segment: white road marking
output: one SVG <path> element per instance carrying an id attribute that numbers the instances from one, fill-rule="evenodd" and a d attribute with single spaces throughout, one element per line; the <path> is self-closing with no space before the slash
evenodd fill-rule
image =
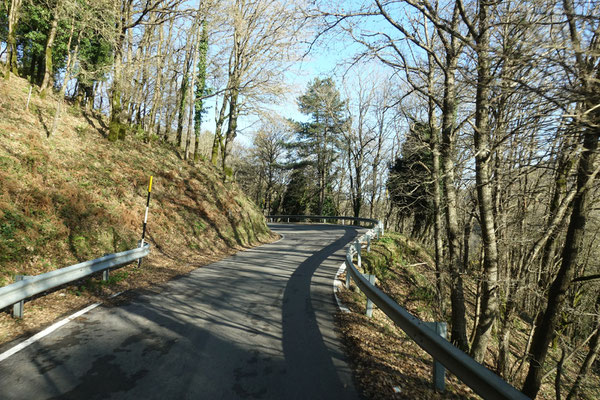
<path id="1" fill-rule="evenodd" d="M 94 303 L 87 307 L 56 323 L 43 330 L 8 350 L 0 354 L 0 362 L 3 361 L 34 343 L 65 325 L 69 322 L 79 317 L 101 305 L 103 303 Z M 124 292 L 117 292 L 108 298 L 113 298 L 123 293 Z"/>

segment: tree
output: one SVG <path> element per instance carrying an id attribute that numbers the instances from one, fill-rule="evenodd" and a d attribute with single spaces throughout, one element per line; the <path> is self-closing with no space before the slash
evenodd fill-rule
<path id="1" fill-rule="evenodd" d="M 50 79 L 53 72 L 53 63 L 52 65 L 53 58 L 52 56 L 54 43 L 56 36 L 60 15 L 60 11 L 62 6 L 62 0 L 57 0 L 54 5 L 54 9 L 52 15 L 52 19 L 50 31 L 48 35 L 45 48 L 44 63 L 44 71 L 43 78 L 42 82 L 40 86 L 40 92 L 44 92 L 47 88 L 50 82 Z"/>
<path id="2" fill-rule="evenodd" d="M 379 166 L 379 162 L 383 143 L 384 128 L 381 123 L 385 124 L 385 120 L 376 121 L 378 116 L 373 115 L 378 106 L 375 100 L 378 91 L 381 87 L 375 79 L 368 79 L 359 75 L 357 83 L 346 83 L 346 97 L 356 96 L 356 103 L 347 102 L 347 114 L 356 116 L 348 120 L 348 128 L 343 131 L 347 165 L 347 172 L 350 184 L 350 198 L 352 205 L 352 212 L 355 217 L 359 217 L 366 199 L 368 187 L 368 164 L 371 163 L 371 167 L 376 170 Z M 378 187 L 378 175 L 372 173 L 370 205 L 370 213 L 372 214 Z M 388 106 L 384 103 L 380 107 Z"/>
<path id="3" fill-rule="evenodd" d="M 300 111 L 310 117 L 310 121 L 306 123 L 298 123 L 296 133 L 298 138 L 297 147 L 302 158 L 313 165 L 316 173 L 317 191 L 317 203 L 314 211 L 321 216 L 325 210 L 325 205 L 330 194 L 329 190 L 333 176 L 333 167 L 336 160 L 342 134 L 347 128 L 347 119 L 345 115 L 345 102 L 341 100 L 340 94 L 331 78 L 320 79 L 316 77 L 308 86 L 305 93 L 297 99 Z"/>
<path id="4" fill-rule="evenodd" d="M 127 103 L 124 94 L 125 83 L 124 80 L 124 67 L 123 63 L 124 47 L 132 29 L 142 24 L 150 13 L 159 11 L 164 7 L 165 11 L 175 8 L 180 1 L 178 0 L 156 0 L 141 2 L 136 2 L 128 0 L 114 2 L 115 10 L 115 32 L 113 70 L 113 80 L 109 95 L 111 108 L 108 139 L 112 141 L 124 138 L 127 131 L 127 127 L 124 121 L 125 113 L 129 107 Z M 130 38 L 129 45 L 133 41 Z M 127 53 L 131 56 L 131 50 Z"/>
<path id="5" fill-rule="evenodd" d="M 295 164 L 292 170 L 289 183 L 288 183 L 280 206 L 281 212 L 285 215 L 308 215 L 310 199 L 310 182 L 309 173 L 310 167 L 305 164 Z"/>
<path id="6" fill-rule="evenodd" d="M 274 209 L 273 204 L 276 197 L 283 192 L 282 188 L 286 174 L 284 157 L 286 156 L 288 143 L 291 132 L 291 127 L 288 121 L 281 118 L 275 118 L 271 117 L 264 119 L 261 127 L 254 136 L 252 152 L 255 164 L 259 169 L 259 181 L 257 186 L 256 194 L 257 204 L 266 210 L 267 213 L 273 213 Z"/>
<path id="7" fill-rule="evenodd" d="M 475 156 L 475 172 L 480 221 L 482 232 L 484 255 L 481 313 L 472 347 L 471 353 L 476 361 L 483 362 L 494 323 L 497 317 L 499 308 L 498 293 L 498 257 L 497 240 L 493 210 L 492 177 L 492 152 L 491 133 L 489 120 L 490 98 L 490 90 L 492 81 L 491 68 L 491 47 L 490 43 L 491 27 L 491 5 L 486 1 L 478 1 L 478 24 L 476 32 L 468 18 L 462 11 L 463 20 L 472 28 L 475 40 L 474 47 L 477 57 L 477 77 L 475 107 L 474 146 Z"/>
<path id="8" fill-rule="evenodd" d="M 425 237 L 433 222 L 433 183 L 431 179 L 431 171 L 433 159 L 428 143 L 431 139 L 431 132 L 426 124 L 418 122 L 412 125 L 403 146 L 402 155 L 398 157 L 390 168 L 390 173 L 387 186 L 392 203 L 404 216 L 413 215 L 413 227 L 411 236 L 421 239 Z"/>
<path id="9" fill-rule="evenodd" d="M 205 18 L 201 23 L 202 29 L 199 46 L 199 57 L 197 67 L 197 84 L 195 90 L 194 115 L 194 134 L 195 138 L 194 155 L 193 157 L 194 161 L 198 161 L 199 153 L 199 145 L 201 128 L 203 115 L 209 110 L 205 104 L 205 98 L 210 95 L 212 91 L 207 85 L 207 56 L 209 43 L 208 40 L 208 27 L 207 21 Z"/>

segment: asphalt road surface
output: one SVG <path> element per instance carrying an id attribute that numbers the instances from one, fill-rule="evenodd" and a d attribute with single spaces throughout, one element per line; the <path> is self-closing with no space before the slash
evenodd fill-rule
<path id="1" fill-rule="evenodd" d="M 141 294 L 122 306 L 98 307 L 0 363 L 0 399 L 332 399 L 359 399 L 333 323 L 336 307 L 331 288 L 335 274 L 344 259 L 344 246 L 357 235 L 355 228 L 341 226 L 272 224 L 272 229 L 284 235 L 283 240 L 244 252 L 199 269 L 164 286 L 160 293 Z"/>

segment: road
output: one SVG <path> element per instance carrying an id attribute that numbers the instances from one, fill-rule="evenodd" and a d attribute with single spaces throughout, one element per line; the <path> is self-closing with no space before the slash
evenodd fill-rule
<path id="1" fill-rule="evenodd" d="M 124 305 L 98 307 L 0 363 L 0 399 L 360 399 L 355 388 L 333 322 L 336 306 L 332 291 L 332 284 L 336 271 L 344 259 L 344 246 L 357 235 L 356 228 L 340 226 L 272 224 L 271 229 L 285 236 L 281 241 L 252 249 L 196 270 L 165 285 L 159 293 L 140 294 Z"/>

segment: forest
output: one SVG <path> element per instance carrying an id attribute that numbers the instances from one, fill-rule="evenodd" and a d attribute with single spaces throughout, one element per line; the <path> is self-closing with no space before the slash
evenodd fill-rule
<path id="1" fill-rule="evenodd" d="M 181 1 L 177 0 L 4 0 L 0 5 L 0 68 L 3 80 L 15 75 L 26 79 L 40 96 L 51 91 L 59 95 L 53 125 L 46 135 L 60 135 L 60 120 L 65 101 L 80 105 L 91 118 L 106 120 L 106 140 L 122 147 L 124 137 L 133 137 L 149 146 L 169 145 L 191 164 L 206 159 L 222 172 L 222 180 L 235 181 L 266 214 L 348 215 L 383 219 L 388 229 L 404 233 L 421 242 L 434 255 L 438 306 L 450 325 L 450 341 L 534 399 L 544 384 L 552 387 L 556 398 L 582 398 L 591 376 L 600 374 L 600 325 L 600 213 L 598 144 L 600 139 L 600 2 L 592 0 L 502 0 L 360 0 L 349 2 L 314 2 L 270 0 Z M 291 77 L 317 51 L 329 51 L 343 43 L 345 58 L 326 76 L 312 77 L 296 92 Z M 291 100 L 302 117 L 291 118 L 275 106 Z"/>

